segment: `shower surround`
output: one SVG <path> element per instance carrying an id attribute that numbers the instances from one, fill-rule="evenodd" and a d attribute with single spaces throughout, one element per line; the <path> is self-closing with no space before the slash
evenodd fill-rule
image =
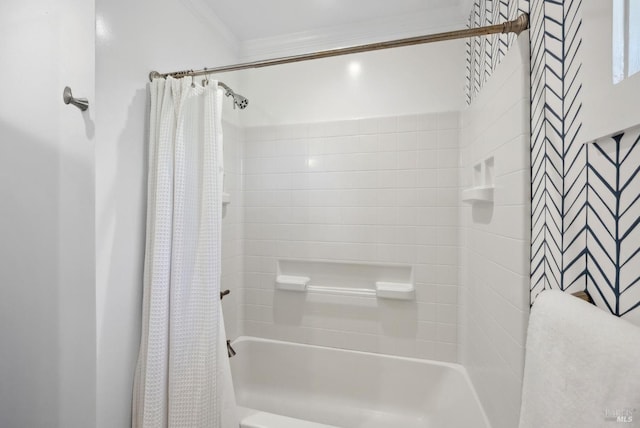
<path id="1" fill-rule="evenodd" d="M 243 173 L 244 213 L 244 283 L 241 316 L 245 335 L 332 347 L 454 362 L 458 360 L 458 205 L 459 113 L 448 112 L 266 127 L 246 128 Z M 291 260 L 411 266 L 417 294 L 415 301 L 395 301 L 353 296 L 329 296 L 310 292 L 306 295 L 274 289 L 278 260 Z"/>
<path id="2" fill-rule="evenodd" d="M 394 356 L 462 363 L 494 428 L 508 428 L 517 423 L 529 289 L 529 155 L 528 36 L 526 32 L 509 50 L 469 107 L 446 108 L 456 94 L 423 98 L 433 113 L 389 115 L 397 107 L 388 102 L 370 105 L 386 113 L 353 120 L 364 107 L 348 96 L 336 109 L 323 108 L 335 98 L 317 93 L 321 84 L 310 85 L 308 90 L 295 78 L 313 71 L 296 67 L 267 75 L 250 75 L 244 86 L 255 91 L 256 104 L 244 111 L 249 123 L 270 123 L 274 126 L 241 126 L 243 144 L 241 184 L 242 282 L 235 302 L 224 302 L 226 313 L 236 317 L 237 335 L 310 345 Z M 416 300 L 396 301 L 370 297 L 276 290 L 275 282 L 279 267 L 291 265 L 290 260 L 322 269 L 333 263 L 357 267 L 396 265 L 411 268 Z M 470 186 L 473 166 L 492 157 L 495 175 L 495 203 L 479 208 L 461 204 L 461 190 Z M 298 98 L 306 100 L 291 114 L 287 99 L 275 98 L 269 91 L 281 81 L 293 81 Z M 357 88 L 375 99 L 377 80 L 372 79 Z M 320 118 L 338 116 L 349 120 L 312 121 L 319 110 Z M 287 124 L 291 118 L 307 118 L 301 123 Z"/>

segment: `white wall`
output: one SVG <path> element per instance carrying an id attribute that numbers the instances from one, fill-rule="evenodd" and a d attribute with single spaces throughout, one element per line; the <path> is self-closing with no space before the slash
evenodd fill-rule
<path id="1" fill-rule="evenodd" d="M 462 331 L 462 361 L 468 370 L 485 409 L 494 428 L 512 428 L 518 425 L 524 358 L 524 349 L 529 308 L 530 185 L 529 138 L 529 62 L 528 33 L 523 33 L 469 107 L 462 115 L 461 152 L 461 187 L 465 188 L 471 186 L 473 165 L 493 155 L 495 164 L 495 201 L 492 205 L 474 206 L 464 205 L 461 210 L 462 231 L 461 236 L 462 257 L 461 300 L 465 310 L 460 312 Z"/>
<path id="2" fill-rule="evenodd" d="M 75 107 L 62 104 L 63 86 L 70 85 L 77 97 L 88 97 L 94 107 L 94 53 L 93 1 L 62 0 L 54 3 L 42 0 L 31 0 L 20 2 L 3 2 L 0 6 L 0 56 L 4 60 L 0 72 L 0 86 L 4 101 L 0 105 L 0 285 L 0 427 L 80 428 L 93 426 L 95 417 L 95 364 L 94 213 L 93 108 L 83 114 Z"/>
<path id="3" fill-rule="evenodd" d="M 201 18 L 205 15 L 192 12 L 194 2 L 173 0 L 132 2 L 121 0 L 98 0 L 97 5 L 97 49 L 96 90 L 97 94 L 96 199 L 96 245 L 97 257 L 96 290 L 98 348 L 97 427 L 121 428 L 130 426 L 131 395 L 134 369 L 140 338 L 142 279 L 145 235 L 147 142 L 146 129 L 148 123 L 147 94 L 148 73 L 152 70 L 169 71 L 234 63 L 236 59 L 232 44 Z M 226 101 L 226 119 L 233 119 Z"/>
<path id="4" fill-rule="evenodd" d="M 458 232 L 458 112 L 374 118 L 319 123 L 247 128 L 244 163 L 245 272 L 243 317 L 244 334 L 318 345 L 448 361 L 457 361 Z M 363 276 L 363 264 L 405 266 L 412 269 L 416 290 L 416 301 L 392 301 L 367 297 L 328 296 L 274 290 L 278 260 L 291 260 L 348 263 Z M 333 274 L 325 265 L 318 270 L 319 275 Z M 375 280 L 390 280 L 376 276 L 366 285 L 371 289 Z M 334 275 L 334 281 L 345 282 L 346 276 Z"/>
<path id="5" fill-rule="evenodd" d="M 461 110 L 464 106 L 465 45 L 463 40 L 393 49 L 257 69 L 238 72 L 240 83 L 238 91 L 250 99 L 249 108 L 241 113 L 244 126 L 256 126 L 316 122 Z M 359 72 L 354 71 L 353 67 L 359 67 Z"/>

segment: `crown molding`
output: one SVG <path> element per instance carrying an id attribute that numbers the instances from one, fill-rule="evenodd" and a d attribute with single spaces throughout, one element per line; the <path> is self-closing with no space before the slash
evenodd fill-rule
<path id="1" fill-rule="evenodd" d="M 465 28 L 468 20 L 468 11 L 463 13 L 459 7 L 451 7 L 438 10 L 434 12 L 422 12 L 339 26 L 327 27 L 301 32 L 285 34 L 272 37 L 246 40 L 240 43 L 240 57 L 243 62 L 248 61 L 307 53 L 316 51 L 403 38 L 439 32 Z M 443 21 L 449 25 L 443 26 Z"/>
<path id="2" fill-rule="evenodd" d="M 181 0 L 185 7 L 199 20 L 205 25 L 205 27 L 215 35 L 223 39 L 236 55 L 240 53 L 242 44 L 237 36 L 218 16 L 210 4 L 203 0 Z"/>

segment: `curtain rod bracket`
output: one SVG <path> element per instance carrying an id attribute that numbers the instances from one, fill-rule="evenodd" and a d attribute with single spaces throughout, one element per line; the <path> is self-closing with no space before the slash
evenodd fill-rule
<path id="1" fill-rule="evenodd" d="M 501 32 L 506 34 L 510 33 L 514 33 L 518 35 L 529 28 L 529 18 L 527 13 L 521 13 L 516 20 L 508 21 L 504 23 L 504 30 Z"/>

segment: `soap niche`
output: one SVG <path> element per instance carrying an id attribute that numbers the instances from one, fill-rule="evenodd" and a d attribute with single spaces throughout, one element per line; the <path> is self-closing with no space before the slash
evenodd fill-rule
<path id="1" fill-rule="evenodd" d="M 494 157 L 491 156 L 473 165 L 472 178 L 472 186 L 462 191 L 462 201 L 469 203 L 492 203 L 494 199 L 495 179 L 495 166 Z"/>

